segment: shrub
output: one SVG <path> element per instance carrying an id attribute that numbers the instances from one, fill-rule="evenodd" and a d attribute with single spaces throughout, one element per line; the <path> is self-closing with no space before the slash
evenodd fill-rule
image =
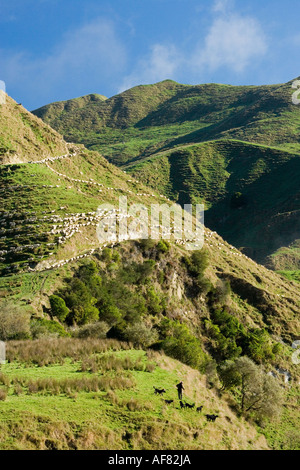
<path id="1" fill-rule="evenodd" d="M 151 259 L 145 261 L 141 264 L 134 262 L 130 263 L 119 271 L 118 276 L 119 281 L 126 284 L 135 284 L 137 285 L 144 284 L 147 279 L 151 274 L 155 265 L 155 261 Z"/>
<path id="2" fill-rule="evenodd" d="M 141 239 L 138 243 L 143 253 L 146 253 L 153 249 L 156 245 L 156 241 L 150 238 L 146 239 Z"/>
<path id="3" fill-rule="evenodd" d="M 0 389 L 0 401 L 5 401 L 7 396 L 7 391 L 3 389 Z"/>
<path id="4" fill-rule="evenodd" d="M 151 314 L 158 315 L 156 314 L 162 313 L 165 308 L 165 300 L 159 292 L 157 292 L 153 286 L 150 286 L 147 290 L 147 304 L 148 312 Z"/>
<path id="5" fill-rule="evenodd" d="M 170 249 L 170 243 L 165 240 L 160 240 L 157 245 L 157 249 L 159 253 L 165 253 L 169 251 Z"/>
<path id="6" fill-rule="evenodd" d="M 85 338 L 90 337 L 95 338 L 99 338 L 101 339 L 106 338 L 106 335 L 110 327 L 107 323 L 103 321 L 99 321 L 99 322 L 92 323 L 87 325 L 85 325 L 78 330 L 77 336 L 80 338 Z"/>
<path id="7" fill-rule="evenodd" d="M 166 354 L 194 368 L 200 369 L 205 365 L 206 357 L 202 349 L 199 341 L 196 337 L 192 335 L 187 326 L 183 325 L 178 321 L 173 321 L 165 318 L 160 325 L 160 330 L 161 334 L 164 338 L 161 343 L 162 348 Z"/>
<path id="8" fill-rule="evenodd" d="M 205 250 L 199 250 L 197 251 L 193 251 L 192 255 L 189 257 L 184 258 L 185 263 L 187 266 L 189 273 L 194 277 L 196 277 L 203 276 L 204 272 L 208 266 L 209 265 L 209 261 L 208 254 Z"/>
<path id="9" fill-rule="evenodd" d="M 30 337 L 30 316 L 26 313 L 19 307 L 11 303 L 6 303 L 1 305 L 0 316 L 0 340 L 7 341 L 5 340 L 20 339 L 25 339 Z"/>
<path id="10" fill-rule="evenodd" d="M 224 305 L 229 296 L 230 296 L 231 290 L 230 282 L 226 280 L 218 280 L 216 287 L 212 288 L 211 291 L 210 297 L 213 304 L 215 304 Z"/>
<path id="11" fill-rule="evenodd" d="M 56 337 L 60 336 L 63 337 L 70 336 L 68 332 L 66 332 L 63 326 L 58 322 L 53 320 L 49 320 L 41 318 L 42 319 L 35 319 L 31 320 L 30 325 L 30 329 L 32 338 L 35 339 L 46 337 Z"/>
<path id="12" fill-rule="evenodd" d="M 200 293 L 204 293 L 205 294 L 211 290 L 211 284 L 209 280 L 205 278 L 204 273 L 209 264 L 209 259 L 207 251 L 203 250 L 197 250 L 199 251 L 194 251 L 190 257 L 184 257 L 183 261 L 187 267 L 188 272 L 193 279 L 194 296 Z"/>
<path id="13" fill-rule="evenodd" d="M 127 326 L 124 335 L 128 342 L 132 342 L 136 346 L 142 346 L 146 348 L 157 342 L 159 338 L 158 332 L 154 329 L 141 322 L 133 325 Z"/>
<path id="14" fill-rule="evenodd" d="M 275 345 L 273 349 L 272 346 L 269 335 L 265 329 L 251 328 L 245 335 L 243 339 L 243 346 L 244 354 L 250 357 L 256 362 L 262 362 L 266 360 L 274 359 L 274 355 L 281 349 Z"/>
<path id="15" fill-rule="evenodd" d="M 275 344 L 272 348 L 272 343 L 269 335 L 266 330 L 258 328 L 251 328 L 247 330 L 231 312 L 230 314 L 226 307 L 219 308 L 214 309 L 211 315 L 212 320 L 206 320 L 205 323 L 207 330 L 211 338 L 214 342 L 214 354 L 219 360 L 233 359 L 243 354 L 260 363 L 265 360 L 266 361 L 274 359 L 274 355 L 280 350 Z"/>

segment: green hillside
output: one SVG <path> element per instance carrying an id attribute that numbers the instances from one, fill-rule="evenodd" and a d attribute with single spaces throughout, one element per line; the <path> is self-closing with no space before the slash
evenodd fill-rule
<path id="1" fill-rule="evenodd" d="M 148 208 L 153 204 L 173 204 L 162 193 L 168 190 L 160 186 L 158 193 L 146 179 L 148 160 L 141 162 L 146 172 L 141 182 L 106 160 L 102 155 L 77 144 L 65 143 L 61 136 L 25 110 L 20 115 L 18 105 L 9 99 L 9 107 L 1 106 L 0 111 L 16 128 L 9 138 L 13 148 L 20 147 L 12 162 L 4 160 L 0 167 L 1 200 L 0 275 L 0 339 L 7 342 L 7 364 L 1 365 L 0 380 L 1 424 L 0 449 L 156 449 L 160 448 L 223 449 L 292 449 L 300 445 L 295 408 L 298 398 L 297 366 L 291 359 L 293 351 L 292 344 L 298 338 L 300 296 L 297 284 L 257 263 L 207 227 L 204 231 L 204 250 L 198 238 L 199 250 L 189 251 L 183 240 L 175 237 L 178 227 L 172 226 L 170 240 L 151 240 L 98 241 L 97 226 L 109 215 L 119 224 L 124 214 L 117 211 L 120 195 L 128 197 L 128 204 L 139 203 Z M 207 188 L 206 199 L 211 202 L 211 210 L 222 202 L 227 189 L 228 155 L 234 155 L 243 148 L 245 161 L 249 156 L 247 143 L 223 141 L 196 145 L 179 151 L 189 151 L 195 168 L 215 182 L 215 193 Z M 242 367 L 244 359 L 254 375 L 247 395 L 241 402 L 241 382 L 229 380 L 231 367 Z M 54 151 L 52 142 L 42 142 L 46 149 L 39 155 L 35 137 L 23 126 L 24 120 L 56 137 L 61 146 Z M 216 178 L 211 178 L 208 160 L 198 167 L 200 145 L 211 147 L 211 153 L 225 167 Z M 194 409 L 180 410 L 173 385 L 180 379 L 186 383 L 185 401 L 205 406 L 201 415 Z M 248 167 L 238 173 L 233 188 L 245 177 L 249 187 L 260 179 L 259 167 L 250 158 Z M 268 163 L 279 169 L 296 161 L 297 154 L 275 150 Z M 153 386 L 167 388 L 166 398 L 175 400 L 171 407 L 154 394 Z M 164 100 L 177 84 L 168 82 L 161 93 Z M 193 183 L 192 192 L 199 186 L 188 164 L 185 170 Z M 95 95 L 88 101 L 103 104 L 109 101 Z M 254 408 L 250 398 L 260 396 L 261 407 Z M 216 422 L 207 421 L 205 413 L 219 415 Z M 180 183 L 169 177 L 170 184 L 180 192 Z M 0 139 L 8 136 L 6 127 L 0 127 Z M 257 162 L 264 147 L 255 145 Z M 150 96 L 145 100 L 144 109 L 151 109 Z M 78 109 L 84 108 L 85 100 L 78 100 Z M 139 120 L 145 111 L 137 110 Z M 252 384 L 258 384 L 259 388 L 252 390 Z"/>
<path id="2" fill-rule="evenodd" d="M 88 148 L 101 151 L 105 150 L 105 155 L 116 163 L 121 164 L 133 158 L 149 155 L 160 149 L 169 148 L 186 143 L 199 142 L 227 137 L 267 145 L 299 149 L 299 129 L 300 121 L 298 109 L 292 102 L 292 81 L 286 84 L 261 86 L 234 86 L 214 84 L 198 85 L 183 85 L 167 80 L 156 84 L 138 86 L 105 100 L 99 99 L 91 100 L 90 95 L 79 99 L 49 104 L 32 112 L 60 132 L 69 141 L 82 143 Z"/>
<path id="3" fill-rule="evenodd" d="M 82 97 L 80 106 L 75 105 L 77 101 L 49 104 L 33 112 L 64 135 L 66 139 L 80 143 L 91 149 L 98 150 L 110 161 L 134 175 L 156 190 L 181 204 L 192 202 L 204 202 L 206 207 L 206 225 L 221 234 L 226 240 L 258 261 L 280 270 L 286 269 L 281 256 L 276 256 L 277 251 L 300 240 L 299 219 L 299 135 L 300 121 L 299 108 L 292 103 L 292 81 L 285 84 L 262 86 L 233 86 L 213 84 L 190 86 L 167 80 L 156 84 L 136 87 L 103 101 L 99 99 L 91 101 L 89 97 Z M 295 258 L 291 267 L 297 271 L 300 265 Z"/>
<path id="4" fill-rule="evenodd" d="M 0 164 L 28 161 L 28 159 L 35 160 L 60 154 L 61 155 L 67 153 L 67 144 L 57 132 L 49 126 L 43 123 L 33 115 L 28 112 L 22 105 L 17 103 L 7 95 L 5 105 L 1 105 L 0 120 Z"/>

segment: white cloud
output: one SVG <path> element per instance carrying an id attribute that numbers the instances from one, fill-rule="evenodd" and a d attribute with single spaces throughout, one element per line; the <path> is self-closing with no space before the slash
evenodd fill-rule
<path id="1" fill-rule="evenodd" d="M 210 71 L 214 71 L 221 67 L 225 66 L 231 69 L 235 72 L 241 72 L 256 59 L 263 56 L 267 50 L 267 42 L 263 31 L 257 20 L 251 17 L 243 17 L 237 14 L 230 14 L 215 18 L 205 38 L 204 45 L 199 45 L 194 56 L 195 65 L 201 68 L 208 67 Z"/>
<path id="2" fill-rule="evenodd" d="M 189 73 L 192 79 L 206 76 L 208 72 L 214 72 L 224 67 L 235 73 L 242 73 L 250 66 L 254 67 L 256 62 L 267 53 L 267 40 L 260 24 L 255 18 L 239 14 L 234 11 L 234 0 L 215 0 L 211 9 L 213 17 L 211 24 L 203 38 L 199 40 L 199 31 L 192 32 L 191 39 L 192 44 L 188 52 L 184 51 L 180 46 L 156 44 L 152 46 L 148 54 L 140 58 L 130 74 L 126 76 L 119 88 L 119 92 L 139 84 L 152 83 L 166 79 L 172 79 L 180 81 L 180 77 Z"/>
<path id="3" fill-rule="evenodd" d="M 151 48 L 150 52 L 147 57 L 140 59 L 131 74 L 125 77 L 119 91 L 120 92 L 140 84 L 153 83 L 175 76 L 174 75 L 182 63 L 182 58 L 180 52 L 172 45 L 155 44 Z"/>

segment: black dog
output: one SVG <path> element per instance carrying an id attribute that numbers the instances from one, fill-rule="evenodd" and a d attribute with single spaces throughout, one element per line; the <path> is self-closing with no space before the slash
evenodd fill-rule
<path id="1" fill-rule="evenodd" d="M 185 407 L 191 409 L 195 407 L 195 404 L 190 404 L 186 402 L 185 405 Z"/>
<path id="2" fill-rule="evenodd" d="M 171 404 L 175 401 L 173 400 L 166 400 L 168 399 L 164 400 L 166 404 Z"/>
<path id="3" fill-rule="evenodd" d="M 208 421 L 210 421 L 214 422 L 218 416 L 219 415 L 212 415 L 206 414 L 206 417 Z"/>
<path id="4" fill-rule="evenodd" d="M 198 412 L 201 412 L 203 408 L 203 405 L 202 405 L 196 408 L 197 413 Z"/>
<path id="5" fill-rule="evenodd" d="M 164 393 L 166 393 L 165 389 L 159 389 L 155 387 L 153 387 L 154 389 L 154 393 L 156 394 L 160 394 L 160 395 Z"/>
<path id="6" fill-rule="evenodd" d="M 180 404 L 181 409 L 185 408 L 187 406 L 181 401 L 179 402 Z"/>

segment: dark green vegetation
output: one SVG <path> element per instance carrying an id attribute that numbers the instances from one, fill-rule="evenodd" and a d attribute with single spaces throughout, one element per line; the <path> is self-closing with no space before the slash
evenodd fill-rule
<path id="1" fill-rule="evenodd" d="M 300 108 L 292 104 L 292 81 L 282 85 L 237 87 L 213 84 L 193 86 L 184 85 L 168 80 L 157 84 L 137 87 L 106 100 L 94 95 L 48 105 L 33 112 L 63 134 L 67 140 L 82 143 L 90 149 L 98 150 L 108 159 L 180 204 L 202 202 L 206 205 L 206 225 L 219 233 L 230 243 L 242 250 L 257 261 L 277 270 L 296 271 L 295 280 L 300 266 L 299 259 L 289 247 L 300 238 L 299 216 L 300 142 Z M 283 246 L 288 253 L 276 254 Z"/>

